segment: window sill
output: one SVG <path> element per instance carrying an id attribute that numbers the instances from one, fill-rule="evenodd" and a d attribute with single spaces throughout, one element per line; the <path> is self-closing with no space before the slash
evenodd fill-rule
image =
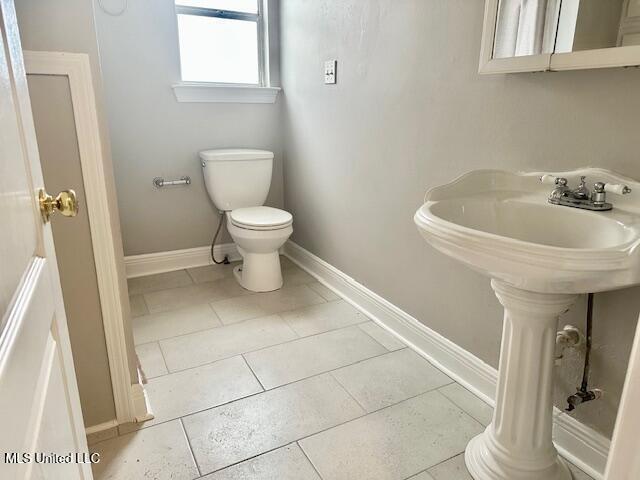
<path id="1" fill-rule="evenodd" d="M 175 95 L 178 102 L 196 103 L 256 103 L 274 104 L 281 88 L 277 87 L 267 87 L 236 85 L 225 85 L 210 83 L 186 82 L 182 82 L 172 85 Z"/>

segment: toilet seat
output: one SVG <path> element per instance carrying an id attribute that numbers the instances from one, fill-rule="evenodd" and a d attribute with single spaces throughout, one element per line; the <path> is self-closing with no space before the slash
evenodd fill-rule
<path id="1" fill-rule="evenodd" d="M 289 212 L 271 207 L 260 206 L 258 207 L 251 207 L 235 209 L 229 213 L 229 221 L 238 228 L 250 230 L 268 230 L 266 231 L 283 229 L 289 227 L 293 221 L 293 217 Z"/>

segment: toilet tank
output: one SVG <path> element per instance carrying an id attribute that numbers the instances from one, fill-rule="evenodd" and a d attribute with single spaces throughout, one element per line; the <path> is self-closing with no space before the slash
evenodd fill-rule
<path id="1" fill-rule="evenodd" d="M 200 152 L 206 188 L 215 206 L 222 211 L 229 211 L 244 207 L 261 206 L 265 202 L 270 188 L 274 154 L 268 151 L 245 149 L 220 149 L 216 150 L 207 150 Z"/>

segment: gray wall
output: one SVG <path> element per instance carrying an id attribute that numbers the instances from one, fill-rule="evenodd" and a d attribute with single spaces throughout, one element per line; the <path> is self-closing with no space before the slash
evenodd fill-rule
<path id="1" fill-rule="evenodd" d="M 503 312 L 486 279 L 433 250 L 420 237 L 411 219 L 426 190 L 472 169 L 557 170 L 595 164 L 640 179 L 640 163 L 637 159 L 638 117 L 640 110 L 640 71 L 633 69 L 559 73 L 481 76 L 477 74 L 484 1 L 477 0 L 281 0 L 281 72 L 284 91 L 283 118 L 285 133 L 285 207 L 295 215 L 293 240 L 335 266 L 493 366 L 497 366 Z M 581 407 L 574 415 L 607 435 L 611 433 L 640 304 L 640 288 L 596 295 L 592 386 L 606 390 L 604 399 Z M 559 405 L 574 389 L 580 376 L 581 359 L 572 354 L 559 372 L 555 396 Z M 338 58 L 338 85 L 323 85 L 322 61 Z M 584 302 L 580 302 L 563 320 L 583 326 Z"/>
<path id="2" fill-rule="evenodd" d="M 276 207 L 283 204 L 279 105 L 224 104 L 206 103 L 177 103 L 171 85 L 180 81 L 178 34 L 173 0 L 129 1 L 127 10 L 120 16 L 109 16 L 96 6 L 98 33 L 122 225 L 125 255 L 130 255 L 204 246 L 209 244 L 217 223 L 217 214 L 206 192 L 197 153 L 202 149 L 237 147 L 259 148 L 274 151 L 276 159 L 271 191 L 267 203 Z M 278 82 L 277 49 L 278 45 L 277 2 L 271 2 L 272 18 L 272 81 Z M 176 178 L 189 174 L 194 182 L 190 187 L 179 187 L 157 190 L 151 185 L 154 177 Z M 104 5 L 115 10 L 123 3 L 118 0 L 105 0 Z"/>
<path id="3" fill-rule="evenodd" d="M 110 206 L 110 221 L 114 237 L 114 247 L 119 260 L 117 265 L 120 296 L 125 312 L 129 308 L 115 186 L 112 171 L 111 156 L 102 99 L 102 87 L 96 35 L 92 4 L 84 0 L 22 0 L 15 2 L 23 48 L 29 50 L 58 51 L 89 54 L 97 107 L 106 185 Z M 84 365 L 77 371 L 85 424 L 89 426 L 115 419 L 115 412 L 108 369 L 108 361 L 102 323 L 96 321 L 80 326 L 70 318 L 69 327 L 75 365 Z M 34 106 L 36 121 L 41 126 L 52 126 L 57 115 L 64 115 L 56 108 L 64 108 L 64 98 L 59 96 L 48 100 L 41 98 L 42 102 Z M 129 365 L 132 379 L 137 380 L 136 360 L 128 314 L 124 319 Z M 79 165 L 72 162 L 66 165 L 70 170 L 67 178 L 70 182 L 78 179 L 81 174 L 77 169 Z M 48 143 L 40 145 L 44 162 L 51 160 Z M 67 138 L 71 138 L 76 132 L 66 129 Z M 83 342 L 96 348 L 84 348 Z M 61 185 L 66 179 L 60 178 Z M 45 100 L 53 103 L 44 104 Z M 89 228 L 85 222 L 84 229 Z"/>

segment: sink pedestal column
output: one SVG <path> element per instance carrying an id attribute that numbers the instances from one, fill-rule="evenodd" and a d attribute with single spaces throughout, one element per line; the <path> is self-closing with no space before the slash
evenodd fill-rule
<path id="1" fill-rule="evenodd" d="M 466 465 L 475 480 L 571 480 L 572 476 L 565 463 L 558 455 L 552 441 L 552 401 L 554 349 L 558 318 L 573 304 L 578 296 L 563 294 L 543 294 L 524 291 L 497 280 L 492 280 L 492 286 L 505 311 L 495 409 L 492 422 L 483 433 L 476 437 L 468 444 L 465 454 Z"/>

